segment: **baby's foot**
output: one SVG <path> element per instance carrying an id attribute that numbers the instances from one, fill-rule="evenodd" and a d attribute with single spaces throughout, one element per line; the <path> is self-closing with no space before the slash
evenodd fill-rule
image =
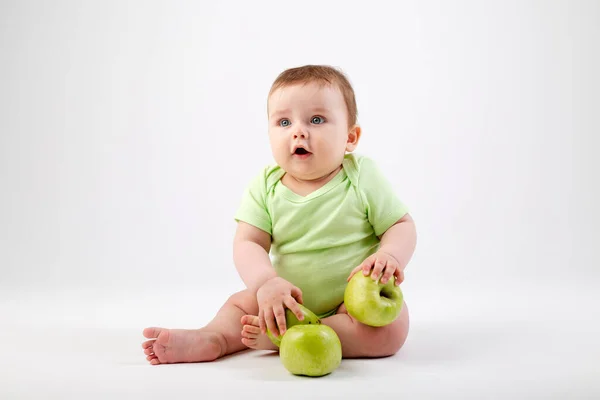
<path id="1" fill-rule="evenodd" d="M 242 331 L 242 343 L 250 348 L 258 350 L 278 350 L 277 346 L 273 344 L 267 335 L 261 333 L 259 325 L 259 320 L 257 316 L 251 315 L 246 315 L 242 317 L 241 322 L 243 326 Z"/>
<path id="2" fill-rule="evenodd" d="M 226 342 L 224 336 L 218 333 L 199 330 L 190 330 L 155 328 L 154 327 L 144 329 L 143 334 L 145 337 L 151 339 L 143 343 L 142 346 L 149 362 L 153 365 L 173 363 L 179 363 L 212 361 L 220 357 L 225 354 L 226 346 Z"/>

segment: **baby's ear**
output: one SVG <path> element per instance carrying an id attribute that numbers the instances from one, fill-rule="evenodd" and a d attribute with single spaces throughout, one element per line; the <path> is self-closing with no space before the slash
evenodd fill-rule
<path id="1" fill-rule="evenodd" d="M 348 137 L 346 146 L 346 150 L 347 152 L 351 152 L 355 150 L 357 146 L 360 139 L 361 133 L 361 129 L 359 125 L 355 125 L 349 130 L 348 135 Z"/>

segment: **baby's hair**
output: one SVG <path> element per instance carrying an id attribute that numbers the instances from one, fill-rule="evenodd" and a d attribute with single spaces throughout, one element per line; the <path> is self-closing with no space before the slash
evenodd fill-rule
<path id="1" fill-rule="evenodd" d="M 345 74 L 340 69 L 325 65 L 307 65 L 299 67 L 291 68 L 284 71 L 276 78 L 269 92 L 269 98 L 273 92 L 282 87 L 295 84 L 303 84 L 315 82 L 323 84 L 336 85 L 340 89 L 347 107 L 348 115 L 348 123 L 350 127 L 357 123 L 357 108 L 354 90 Z"/>

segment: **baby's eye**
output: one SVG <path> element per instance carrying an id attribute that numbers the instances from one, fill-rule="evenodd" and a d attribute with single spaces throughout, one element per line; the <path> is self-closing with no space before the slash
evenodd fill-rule
<path id="1" fill-rule="evenodd" d="M 280 126 L 285 127 L 289 126 L 292 123 L 287 119 L 281 119 L 279 122 L 279 124 Z"/>
<path id="2" fill-rule="evenodd" d="M 321 124 L 325 122 L 325 119 L 323 117 L 319 116 L 315 116 L 311 118 L 311 123 L 316 124 Z"/>

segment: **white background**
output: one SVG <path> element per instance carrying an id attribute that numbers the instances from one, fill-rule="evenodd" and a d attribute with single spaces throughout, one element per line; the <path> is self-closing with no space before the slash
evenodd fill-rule
<path id="1" fill-rule="evenodd" d="M 366 363 L 351 361 L 329 378 L 342 384 L 307 383 L 347 399 L 361 392 L 347 383 L 367 379 L 400 383 L 380 386 L 379 391 L 420 398 L 442 396 L 582 397 L 600 395 L 597 309 L 600 278 L 598 188 L 600 165 L 594 156 L 600 144 L 600 2 L 589 1 L 426 1 L 312 2 L 4 1 L 0 2 L 0 334 L 9 362 L 0 376 L 0 397 L 17 398 L 45 392 L 43 397 L 119 393 L 163 396 L 178 390 L 199 390 L 191 381 L 204 376 L 203 390 L 254 394 L 256 382 L 279 380 L 288 385 L 307 385 L 306 381 L 288 376 L 276 359 L 247 353 L 222 363 L 149 368 L 139 346 L 143 327 L 153 325 L 190 328 L 205 325 L 231 293 L 243 288 L 232 261 L 233 216 L 247 181 L 272 160 L 266 130 L 266 96 L 271 83 L 283 69 L 306 64 L 328 64 L 342 68 L 355 87 L 363 136 L 357 152 L 374 157 L 410 208 L 417 225 L 420 243 L 402 286 L 412 313 L 411 337 L 396 357 Z M 225 384 L 233 376 L 246 382 L 252 390 Z"/>

